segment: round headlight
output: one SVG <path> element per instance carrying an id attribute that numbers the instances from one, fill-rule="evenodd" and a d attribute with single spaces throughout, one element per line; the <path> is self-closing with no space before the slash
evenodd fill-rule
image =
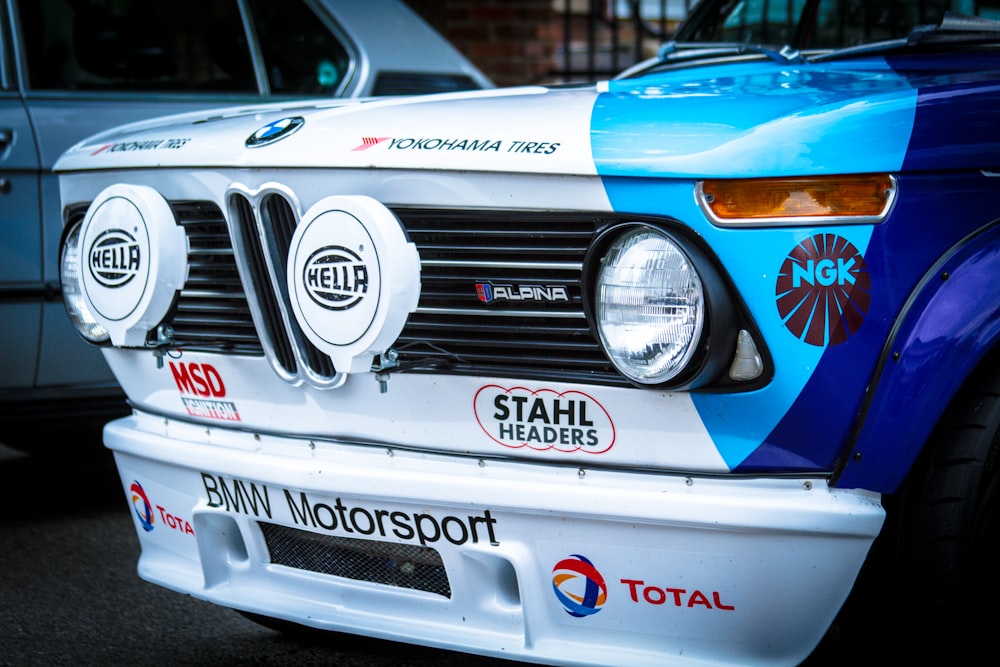
<path id="1" fill-rule="evenodd" d="M 93 343 L 101 343 L 109 340 L 109 332 L 97 322 L 87 305 L 82 292 L 80 278 L 80 239 L 81 221 L 77 221 L 68 229 L 62 245 L 60 259 L 60 279 L 64 304 L 70 319 L 81 336 Z"/>
<path id="2" fill-rule="evenodd" d="M 652 384 L 668 381 L 683 371 L 697 349 L 704 326 L 704 294 L 702 282 L 690 259 L 671 237 L 652 227 L 633 227 L 614 240 L 602 259 L 595 290 L 596 325 L 607 354 L 619 371 L 637 383 Z"/>

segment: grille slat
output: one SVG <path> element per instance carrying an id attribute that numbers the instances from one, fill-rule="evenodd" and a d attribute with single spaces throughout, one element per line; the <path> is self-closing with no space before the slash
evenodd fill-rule
<path id="1" fill-rule="evenodd" d="M 455 244 L 438 246 L 431 243 L 420 247 L 431 256 L 460 256 L 472 258 L 479 257 L 493 258 L 499 256 L 508 255 L 520 258 L 527 256 L 549 257 L 553 251 L 560 251 L 564 247 L 554 245 L 541 247 L 537 246 L 511 246 L 503 248 L 472 245 L 463 245 Z"/>
<path id="2" fill-rule="evenodd" d="M 468 341 L 462 349 L 469 350 L 483 349 L 492 351 L 498 346 L 507 347 L 509 359 L 511 350 L 534 350 L 539 354 L 522 356 L 522 358 L 530 357 L 545 358 L 553 351 L 557 351 L 574 355 L 588 353 L 591 347 L 587 341 L 578 342 L 534 340 L 527 340 L 513 341 L 498 337 Z M 452 337 L 440 336 L 436 337 L 426 336 L 421 339 L 409 339 L 402 335 L 398 340 L 397 349 L 408 343 L 416 344 L 423 343 L 440 346 L 452 341 Z"/>

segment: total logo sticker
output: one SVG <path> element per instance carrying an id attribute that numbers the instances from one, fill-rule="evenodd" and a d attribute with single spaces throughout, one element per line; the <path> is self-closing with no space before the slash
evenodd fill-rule
<path id="1" fill-rule="evenodd" d="M 581 618 L 595 614 L 600 611 L 606 602 L 608 593 L 607 585 L 602 575 L 588 558 L 575 554 L 558 562 L 553 569 L 552 585 L 556 597 L 570 616 Z"/>
<path id="2" fill-rule="evenodd" d="M 612 603 L 620 613 L 634 606 L 642 609 L 661 608 L 665 610 L 693 610 L 685 613 L 699 614 L 699 610 L 713 612 L 737 612 L 735 601 L 726 597 L 718 590 L 692 588 L 662 581 L 650 583 L 638 578 L 614 577 L 612 583 L 618 592 L 611 591 Z M 575 618 L 583 618 L 595 615 L 605 607 L 609 600 L 609 588 L 604 576 L 586 556 L 574 554 L 557 562 L 552 571 L 552 583 L 555 597 L 569 615 Z"/>
<path id="3" fill-rule="evenodd" d="M 175 531 L 194 536 L 194 530 L 189 521 L 169 512 L 161 505 L 155 505 L 156 514 L 154 508 L 141 484 L 137 481 L 133 481 L 129 488 L 129 492 L 134 511 L 141 526 L 145 532 L 152 532 L 155 527 L 157 512 L 163 524 Z"/>
<path id="4" fill-rule="evenodd" d="M 143 488 L 138 481 L 133 481 L 129 489 L 131 501 L 137 518 L 143 529 L 147 532 L 151 532 L 154 528 L 155 519 L 152 506 Z"/>
<path id="5" fill-rule="evenodd" d="M 583 452 L 601 455 L 613 447 L 616 437 L 615 426 L 608 411 L 593 397 L 576 390 L 561 392 L 550 389 L 531 389 L 523 387 L 506 388 L 492 383 L 480 388 L 474 396 L 474 410 L 477 421 L 482 429 L 493 441 L 510 448 L 528 448 L 539 451 L 553 450 L 564 453 Z"/>
<path id="6" fill-rule="evenodd" d="M 775 291 L 778 311 L 786 328 L 805 343 L 820 347 L 840 345 L 857 333 L 865 318 L 871 303 L 871 279 L 864 258 L 854 245 L 842 237 L 832 234 L 817 234 L 803 241 L 791 251 L 783 263 L 777 279 Z"/>

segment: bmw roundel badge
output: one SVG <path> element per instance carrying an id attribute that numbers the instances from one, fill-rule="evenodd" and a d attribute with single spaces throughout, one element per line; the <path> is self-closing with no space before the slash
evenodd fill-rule
<path id="1" fill-rule="evenodd" d="M 260 128 L 256 131 L 245 141 L 245 145 L 250 148 L 265 146 L 291 135 L 304 125 L 305 121 L 303 117 L 288 117 L 270 123 Z"/>

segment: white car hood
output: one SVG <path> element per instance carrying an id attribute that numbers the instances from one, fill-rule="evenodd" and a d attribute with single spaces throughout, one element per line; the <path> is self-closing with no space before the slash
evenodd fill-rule
<path id="1" fill-rule="evenodd" d="M 257 168 L 387 168 L 490 171 L 593 175 L 596 171 L 590 148 L 590 124 L 597 86 L 558 90 L 531 87 L 349 102 L 274 104 L 186 114 L 125 126 L 88 138 L 67 151 L 55 165 L 55 171 L 159 167 L 198 168 L 219 166 Z M 298 127 L 262 145 L 248 146 L 250 138 L 273 123 L 277 126 L 293 118 Z"/>

